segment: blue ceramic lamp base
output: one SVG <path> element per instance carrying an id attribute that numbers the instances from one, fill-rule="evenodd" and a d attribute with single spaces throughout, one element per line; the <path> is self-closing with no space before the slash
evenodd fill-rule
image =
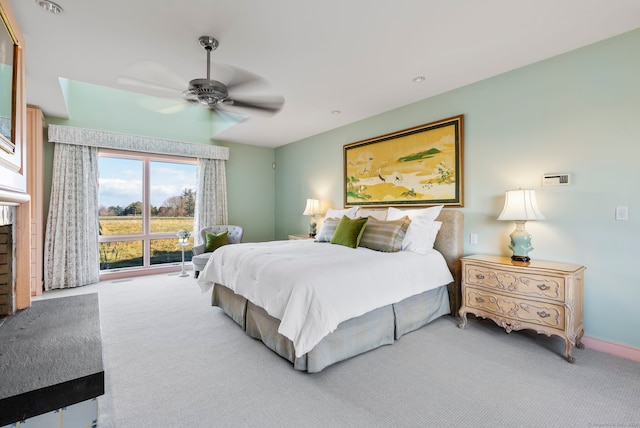
<path id="1" fill-rule="evenodd" d="M 529 262 L 531 258 L 527 255 L 533 248 L 531 245 L 531 235 L 526 231 L 525 226 L 526 221 L 516 221 L 516 229 L 511 233 L 510 238 L 511 239 L 509 247 L 513 252 L 511 259 L 514 261 L 523 262 Z"/>
<path id="2" fill-rule="evenodd" d="M 315 237 L 316 235 L 317 228 L 317 224 L 315 219 L 313 215 L 311 218 L 309 230 L 309 237 Z"/>

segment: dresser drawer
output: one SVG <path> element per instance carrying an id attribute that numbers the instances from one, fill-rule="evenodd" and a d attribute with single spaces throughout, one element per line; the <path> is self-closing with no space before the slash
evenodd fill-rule
<path id="1" fill-rule="evenodd" d="M 564 329 L 565 325 L 565 314 L 563 306 L 547 303 L 526 300 L 486 291 L 479 288 L 469 287 L 465 287 L 465 298 L 466 304 L 469 308 L 481 310 L 492 314 L 539 325 L 560 329 Z"/>
<path id="2" fill-rule="evenodd" d="M 511 271 L 507 269 L 495 269 L 472 264 L 466 264 L 464 272 L 464 280 L 466 284 L 488 288 L 492 290 L 504 290 L 509 292 L 527 297 L 532 297 L 550 299 L 560 302 L 564 302 L 565 298 L 565 278 L 546 275 L 540 275 Z"/>

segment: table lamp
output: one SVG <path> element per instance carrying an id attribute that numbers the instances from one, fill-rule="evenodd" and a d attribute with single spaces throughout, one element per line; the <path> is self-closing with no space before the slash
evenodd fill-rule
<path id="1" fill-rule="evenodd" d="M 315 237 L 316 233 L 317 224 L 314 216 L 321 214 L 320 209 L 320 201 L 317 199 L 307 199 L 306 204 L 305 211 L 304 209 L 303 215 L 307 215 L 311 217 L 310 222 L 309 237 Z"/>
<path id="2" fill-rule="evenodd" d="M 534 249 L 531 245 L 531 235 L 526 231 L 525 226 L 526 221 L 531 220 L 544 220 L 545 218 L 538 208 L 534 190 L 524 190 L 520 189 L 516 190 L 506 191 L 504 207 L 497 220 L 515 221 L 516 225 L 516 229 L 511 233 L 509 247 L 513 253 L 511 260 L 521 262 L 529 262 L 528 252 Z"/>

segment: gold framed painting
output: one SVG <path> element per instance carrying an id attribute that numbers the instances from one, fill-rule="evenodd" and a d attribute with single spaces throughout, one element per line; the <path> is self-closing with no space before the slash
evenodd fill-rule
<path id="1" fill-rule="evenodd" d="M 399 206 L 416 206 L 443 205 L 455 207 L 463 207 L 463 115 L 449 118 L 350 144 L 344 145 L 344 196 L 345 206 Z"/>

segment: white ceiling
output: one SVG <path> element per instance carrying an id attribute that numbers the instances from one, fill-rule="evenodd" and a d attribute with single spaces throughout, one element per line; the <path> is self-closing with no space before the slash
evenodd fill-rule
<path id="1" fill-rule="evenodd" d="M 205 53 L 196 40 L 202 35 L 212 35 L 220 41 L 220 47 L 212 53 L 212 62 L 233 65 L 260 75 L 269 82 L 251 93 L 282 95 L 286 101 L 283 109 L 275 117 L 253 117 L 216 135 L 215 139 L 271 147 L 276 147 L 353 122 L 632 30 L 640 27 L 640 0 L 326 0 L 313 2 L 300 0 L 107 0 L 55 0 L 65 11 L 57 16 L 44 11 L 32 0 L 9 0 L 26 40 L 27 100 L 50 116 L 69 117 L 58 77 L 154 95 L 164 94 L 154 89 L 120 84 L 116 81 L 141 62 L 151 62 L 166 73 L 148 78 L 164 87 L 173 80 L 185 82 L 206 75 Z M 411 82 L 419 74 L 427 78 L 423 83 Z"/>

